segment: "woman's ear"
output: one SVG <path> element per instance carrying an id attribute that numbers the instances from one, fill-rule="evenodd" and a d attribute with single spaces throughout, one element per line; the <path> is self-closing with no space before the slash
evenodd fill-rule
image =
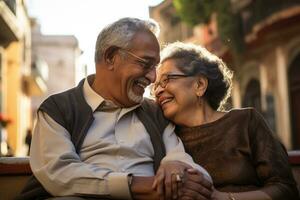
<path id="1" fill-rule="evenodd" d="M 199 97 L 203 96 L 207 89 L 208 85 L 208 80 L 205 76 L 199 75 L 201 76 L 197 76 L 196 83 L 194 84 L 195 90 L 196 95 Z"/>
<path id="2" fill-rule="evenodd" d="M 105 64 L 107 64 L 109 66 L 113 66 L 113 65 L 115 61 L 115 56 L 117 52 L 118 48 L 119 47 L 114 46 L 110 46 L 112 47 L 107 48 L 105 52 L 104 53 L 104 60 Z"/>

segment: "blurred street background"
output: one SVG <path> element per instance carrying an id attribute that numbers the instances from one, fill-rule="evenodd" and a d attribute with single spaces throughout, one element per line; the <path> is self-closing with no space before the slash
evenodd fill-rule
<path id="1" fill-rule="evenodd" d="M 0 156 L 22 156 L 27 155 L 37 108 L 44 99 L 51 94 L 63 91 L 74 86 L 85 76 L 94 72 L 93 53 L 97 35 L 104 26 L 122 17 L 152 18 L 160 24 L 161 30 L 159 39 L 162 47 L 167 43 L 177 41 L 189 42 L 201 45 L 221 57 L 234 72 L 234 82 L 232 94 L 226 108 L 254 107 L 265 117 L 275 136 L 279 138 L 288 150 L 300 149 L 300 0 L 0 0 L 0 144 Z"/>

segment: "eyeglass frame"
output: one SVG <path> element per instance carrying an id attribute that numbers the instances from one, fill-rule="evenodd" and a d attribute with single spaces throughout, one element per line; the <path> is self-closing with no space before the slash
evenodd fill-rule
<path id="1" fill-rule="evenodd" d="M 154 93 L 157 89 L 159 85 L 162 88 L 166 88 L 166 87 L 170 80 L 175 80 L 180 78 L 184 78 L 193 76 L 194 75 L 182 74 L 163 74 L 159 81 L 154 83 L 152 89 L 152 93 Z M 166 78 L 162 80 L 162 79 L 165 75 Z"/>
<path id="2" fill-rule="evenodd" d="M 139 67 L 140 65 L 143 69 L 151 71 L 151 70 L 156 69 L 156 68 L 158 64 L 154 64 L 150 61 L 146 59 L 142 58 L 139 56 L 126 49 L 122 48 L 117 49 L 121 51 L 122 51 L 130 55 L 135 58 L 139 61 Z"/>

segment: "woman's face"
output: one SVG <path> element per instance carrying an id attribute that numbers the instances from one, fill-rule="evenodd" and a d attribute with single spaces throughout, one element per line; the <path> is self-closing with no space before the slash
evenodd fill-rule
<path id="1" fill-rule="evenodd" d="M 157 101 L 162 108 L 165 116 L 167 118 L 175 123 L 180 124 L 181 120 L 189 116 L 191 112 L 197 104 L 197 97 L 195 88 L 197 83 L 196 77 L 192 76 L 187 76 L 176 67 L 174 59 L 170 59 L 163 62 L 161 66 L 158 69 L 157 74 L 157 78 L 154 87 L 154 93 Z"/>

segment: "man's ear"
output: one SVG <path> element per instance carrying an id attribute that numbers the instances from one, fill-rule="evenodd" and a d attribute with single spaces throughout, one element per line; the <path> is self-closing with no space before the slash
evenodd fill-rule
<path id="1" fill-rule="evenodd" d="M 114 46 L 110 46 L 112 47 L 107 48 L 105 52 L 104 53 L 104 62 L 108 65 L 113 65 L 115 61 L 115 56 L 117 52 L 118 48 L 119 47 Z"/>
<path id="2" fill-rule="evenodd" d="M 195 90 L 196 95 L 199 97 L 203 96 L 207 89 L 208 85 L 208 80 L 205 76 L 199 75 L 201 76 L 197 76 L 196 83 L 194 84 Z"/>

